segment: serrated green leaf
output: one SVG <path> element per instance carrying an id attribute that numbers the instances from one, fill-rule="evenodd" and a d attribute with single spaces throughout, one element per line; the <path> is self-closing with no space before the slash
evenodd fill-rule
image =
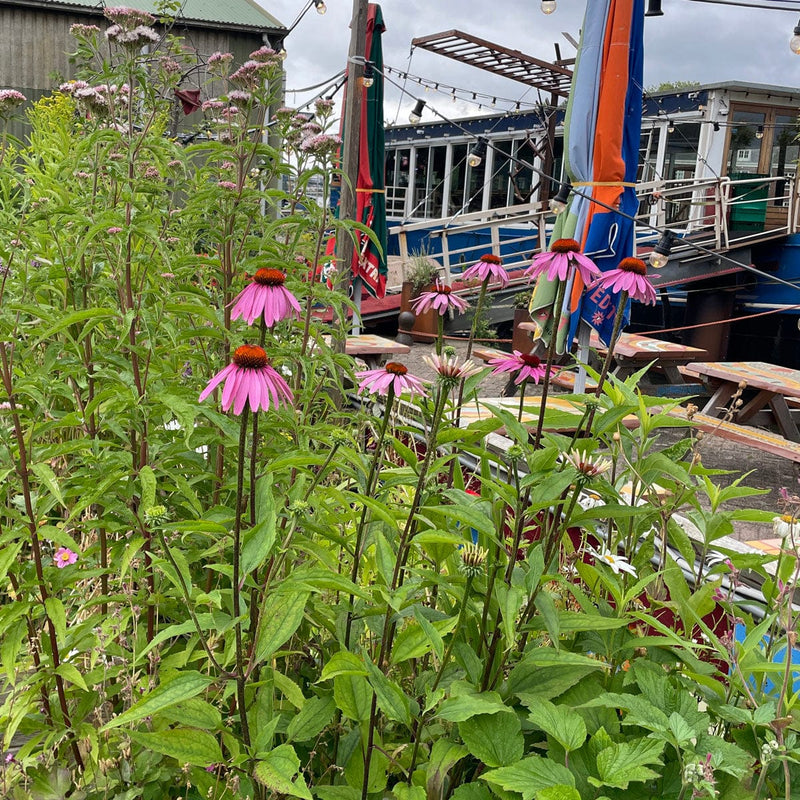
<path id="1" fill-rule="evenodd" d="M 347 651 L 343 650 L 333 654 L 323 668 L 320 680 L 321 681 L 336 677 L 338 675 L 359 675 L 366 676 L 368 672 L 363 660 L 361 657 Z"/>
<path id="2" fill-rule="evenodd" d="M 134 731 L 130 732 L 131 737 L 146 748 L 175 759 L 180 765 L 187 764 L 203 767 L 221 763 L 223 759 L 220 746 L 215 737 L 205 731 L 189 728 L 176 727 L 168 730 L 150 733 Z"/>
<path id="3" fill-rule="evenodd" d="M 338 674 L 334 679 L 334 698 L 337 706 L 347 718 L 356 721 L 364 721 L 369 720 L 372 691 L 365 674 Z"/>
<path id="4" fill-rule="evenodd" d="M 159 718 L 175 723 L 179 723 L 188 727 L 211 731 L 220 729 L 222 725 L 222 716 L 219 710 L 211 704 L 200 698 L 195 697 L 178 703 L 165 709 L 158 713 Z"/>
<path id="5" fill-rule="evenodd" d="M 64 499 L 56 476 L 52 468 L 46 463 L 42 462 L 32 463 L 30 469 L 39 479 L 58 503 L 65 508 L 67 507 Z"/>
<path id="6" fill-rule="evenodd" d="M 531 705 L 528 717 L 531 722 L 558 742 L 568 752 L 579 749 L 583 744 L 587 735 L 586 725 L 580 714 L 570 707 L 565 705 L 556 705 L 542 698 L 536 703 Z"/>
<path id="7" fill-rule="evenodd" d="M 410 702 L 403 690 L 394 682 L 387 678 L 381 670 L 370 661 L 367 661 L 368 678 L 377 698 L 377 704 L 389 719 L 402 722 L 407 725 L 411 724 Z"/>
<path id="8" fill-rule="evenodd" d="M 441 796 L 441 792 L 448 772 L 454 765 L 468 754 L 468 749 L 463 745 L 441 738 L 434 741 L 426 771 L 426 788 L 428 797 L 437 798 Z"/>
<path id="9" fill-rule="evenodd" d="M 155 505 L 156 493 L 156 476 L 151 466 L 144 465 L 140 468 L 138 477 L 139 479 L 141 496 L 140 507 L 142 511 L 146 513 L 149 509 Z"/>
<path id="10" fill-rule="evenodd" d="M 67 629 L 66 613 L 63 604 L 60 599 L 51 596 L 46 599 L 44 604 L 47 615 L 54 627 L 58 641 L 63 642 L 66 637 Z"/>
<path id="11" fill-rule="evenodd" d="M 438 715 L 441 718 L 451 722 L 462 722 L 480 714 L 513 713 L 512 709 L 505 705 L 497 692 L 491 691 L 478 694 L 468 694 L 452 697 L 445 701 L 439 710 Z"/>
<path id="12" fill-rule="evenodd" d="M 323 697 L 313 697 L 308 699 L 300 712 L 291 719 L 286 733 L 288 742 L 304 742 L 313 739 L 330 723 L 336 710 L 335 698 L 331 695 Z"/>
<path id="13" fill-rule="evenodd" d="M 88 687 L 85 682 L 84 678 L 74 665 L 66 661 L 60 663 L 58 668 L 56 671 L 62 678 L 85 691 L 89 691 Z"/>
<path id="14" fill-rule="evenodd" d="M 304 618 L 305 608 L 310 592 L 305 590 L 296 590 L 284 592 L 275 592 L 268 596 L 261 610 L 256 638 L 254 663 L 260 663 L 268 659 L 294 635 Z"/>
<path id="15" fill-rule="evenodd" d="M 524 751 L 524 742 L 519 719 L 515 714 L 490 714 L 488 715 L 478 715 L 458 724 L 459 734 L 472 755 L 490 767 L 498 767 L 507 766 L 521 759 Z"/>
<path id="16" fill-rule="evenodd" d="M 209 686 L 213 681 L 200 673 L 193 671 L 181 673 L 167 682 L 160 685 L 144 696 L 135 703 L 127 710 L 104 725 L 100 730 L 104 731 L 132 723 L 149 716 L 153 716 L 163 709 L 181 702 L 197 695 Z"/>
<path id="17" fill-rule="evenodd" d="M 303 798 L 303 800 L 313 800 L 313 797 L 307 786 L 303 775 L 299 774 L 300 761 L 292 746 L 288 744 L 283 744 L 274 749 L 255 765 L 253 776 L 259 783 L 280 794 Z"/>
<path id="18" fill-rule="evenodd" d="M 567 785 L 561 784 L 547 787 L 535 793 L 535 800 L 581 800 L 581 795 L 575 788 Z"/>
<path id="19" fill-rule="evenodd" d="M 523 800 L 534 800 L 536 794 L 544 789 L 552 786 L 563 785 L 574 787 L 575 781 L 570 771 L 562 765 L 548 759 L 537 756 L 531 756 L 520 761 L 515 764 L 490 771 L 481 775 L 482 779 L 505 790 L 516 792 L 522 795 Z"/>
<path id="20" fill-rule="evenodd" d="M 589 781 L 596 786 L 605 786 L 627 790 L 629 783 L 646 781 L 658 777 L 658 773 L 646 766 L 650 764 L 661 765 L 660 757 L 665 742 L 646 739 L 640 739 L 632 742 L 614 743 L 599 752 L 596 763 L 600 782 L 590 777 Z"/>

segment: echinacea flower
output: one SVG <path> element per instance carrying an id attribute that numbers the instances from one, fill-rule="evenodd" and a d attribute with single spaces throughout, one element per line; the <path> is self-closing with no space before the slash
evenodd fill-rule
<path id="1" fill-rule="evenodd" d="M 446 314 L 448 310 L 453 309 L 462 314 L 470 305 L 466 300 L 452 293 L 452 287 L 436 281 L 434 290 L 423 293 L 411 303 L 412 310 L 419 316 L 430 309 L 434 310 L 442 316 Z"/>
<path id="2" fill-rule="evenodd" d="M 590 287 L 590 289 L 600 287 L 615 293 L 626 291 L 632 299 L 648 304 L 654 305 L 656 301 L 656 293 L 655 289 L 646 276 L 647 268 L 644 262 L 640 259 L 632 257 L 622 259 L 617 269 L 603 273 Z"/>
<path id="3" fill-rule="evenodd" d="M 424 362 L 435 371 L 444 382 L 456 382 L 469 377 L 480 372 L 482 368 L 469 359 L 460 364 L 458 356 L 452 354 L 444 355 L 433 354 L 430 356 L 423 356 Z"/>
<path id="4" fill-rule="evenodd" d="M 800 526 L 797 519 L 788 514 L 773 517 L 773 531 L 776 537 L 783 539 L 791 536 L 796 533 L 800 533 Z"/>
<path id="5" fill-rule="evenodd" d="M 78 554 L 65 547 L 59 547 L 54 554 L 54 563 L 58 569 L 62 569 L 69 565 L 74 564 L 77 560 Z"/>
<path id="6" fill-rule="evenodd" d="M 532 380 L 537 384 L 547 373 L 546 367 L 537 355 L 529 354 L 524 354 L 514 349 L 512 354 L 505 356 L 498 356 L 490 359 L 487 363 L 494 368 L 491 374 L 510 373 L 517 373 L 514 383 L 518 385 L 525 381 Z"/>
<path id="7" fill-rule="evenodd" d="M 463 280 L 477 279 L 482 283 L 487 280 L 496 279 L 504 289 L 509 282 L 509 277 L 507 272 L 502 265 L 502 259 L 490 253 L 482 255 L 479 261 L 471 267 L 464 271 L 462 276 Z"/>
<path id="8" fill-rule="evenodd" d="M 596 560 L 609 566 L 616 575 L 622 571 L 628 573 L 635 577 L 637 576 L 636 570 L 628 561 L 626 557 L 617 555 L 604 547 L 599 553 L 591 548 L 588 549 L 590 553 Z"/>
<path id="9" fill-rule="evenodd" d="M 598 457 L 594 459 L 579 451 L 571 451 L 564 456 L 568 463 L 572 466 L 586 479 L 591 479 L 600 476 L 609 470 L 612 465 L 610 459 Z"/>
<path id="10" fill-rule="evenodd" d="M 234 414 L 239 415 L 244 410 L 246 403 L 254 413 L 260 408 L 266 411 L 270 409 L 270 403 L 276 407 L 284 402 L 289 403 L 293 402 L 293 395 L 288 385 L 276 370 L 271 367 L 265 351 L 259 346 L 246 344 L 237 348 L 233 356 L 233 362 L 214 376 L 200 395 L 199 400 L 203 402 L 220 383 L 225 382 L 222 394 L 222 407 L 225 412 L 233 405 Z"/>
<path id="11" fill-rule="evenodd" d="M 409 373 L 407 367 L 397 362 L 388 362 L 382 367 L 375 369 L 357 372 L 354 376 L 362 381 L 358 387 L 358 393 L 373 393 L 386 396 L 391 390 L 394 396 L 399 396 L 404 391 L 409 391 L 412 395 L 417 394 L 425 396 L 426 392 L 420 379 Z"/>
<path id="12" fill-rule="evenodd" d="M 278 322 L 293 316 L 299 318 L 301 311 L 299 303 L 292 293 L 285 288 L 286 275 L 278 269 L 261 268 L 256 271 L 251 283 L 235 298 L 231 316 L 232 321 L 242 316 L 249 326 L 262 314 L 266 327 L 272 327 Z"/>
<path id="13" fill-rule="evenodd" d="M 531 281 L 546 273 L 547 280 L 565 280 L 576 268 L 584 284 L 589 284 L 591 280 L 602 274 L 591 259 L 580 253 L 580 245 L 574 239 L 559 239 L 551 244 L 551 250 L 534 256 L 531 266 L 523 273 Z"/>

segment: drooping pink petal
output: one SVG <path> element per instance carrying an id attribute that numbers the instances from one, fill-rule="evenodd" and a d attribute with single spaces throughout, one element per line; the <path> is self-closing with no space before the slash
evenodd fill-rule
<path id="1" fill-rule="evenodd" d="M 236 364 L 230 364 L 211 379 L 206 387 L 199 396 L 199 401 L 201 402 L 207 398 L 211 393 L 222 381 L 226 379 L 229 374 L 236 369 Z"/>

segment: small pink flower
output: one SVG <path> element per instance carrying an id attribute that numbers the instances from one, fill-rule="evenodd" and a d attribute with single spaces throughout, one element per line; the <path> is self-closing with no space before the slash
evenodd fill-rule
<path id="1" fill-rule="evenodd" d="M 534 256 L 531 267 L 526 270 L 524 274 L 531 281 L 546 273 L 548 280 L 565 280 L 576 268 L 584 284 L 588 284 L 594 278 L 599 276 L 600 272 L 592 260 L 580 253 L 580 245 L 574 239 L 559 239 L 552 243 L 550 252 L 544 252 Z"/>
<path id="2" fill-rule="evenodd" d="M 464 281 L 476 278 L 482 283 L 487 280 L 496 279 L 503 289 L 509 282 L 509 277 L 507 272 L 502 265 L 502 259 L 492 254 L 484 254 L 476 264 L 466 270 L 462 276 Z"/>
<path id="3" fill-rule="evenodd" d="M 382 367 L 375 369 L 358 372 L 354 376 L 361 381 L 358 387 L 358 393 L 373 393 L 386 396 L 391 388 L 393 396 L 400 396 L 403 391 L 409 391 L 412 395 L 418 394 L 426 397 L 426 392 L 420 379 L 408 373 L 408 368 L 398 362 L 389 362 Z"/>
<path id="4" fill-rule="evenodd" d="M 456 354 L 442 355 L 433 354 L 429 356 L 423 356 L 423 359 L 427 365 L 437 373 L 441 380 L 448 384 L 470 377 L 479 373 L 482 368 L 470 360 L 466 360 L 462 364 Z"/>
<path id="5" fill-rule="evenodd" d="M 229 191 L 233 191 L 237 190 L 237 184 L 231 181 L 226 181 L 218 181 L 218 186 Z"/>
<path id="6" fill-rule="evenodd" d="M 62 569 L 69 565 L 74 564 L 77 560 L 78 554 L 65 547 L 59 547 L 54 554 L 54 562 L 57 568 Z"/>
<path id="7" fill-rule="evenodd" d="M 301 308 L 296 298 L 284 286 L 286 278 L 284 273 L 276 269 L 261 268 L 256 272 L 250 285 L 241 292 L 234 301 L 231 317 L 233 321 L 242 316 L 250 326 L 258 317 L 263 315 L 265 326 L 272 327 L 279 321 L 292 317 L 300 318 Z"/>
<path id="8" fill-rule="evenodd" d="M 260 408 L 268 412 L 271 403 L 274 407 L 293 402 L 293 396 L 289 387 L 277 371 L 271 367 L 266 353 L 261 347 L 246 344 L 237 348 L 233 356 L 233 362 L 214 376 L 200 395 L 199 400 L 204 401 L 218 385 L 224 381 L 222 396 L 222 407 L 225 412 L 233 405 L 234 414 L 241 414 L 247 403 L 253 412 L 257 412 Z"/>
<path id="9" fill-rule="evenodd" d="M 648 304 L 654 305 L 656 301 L 656 293 L 655 289 L 646 276 L 647 269 L 645 263 L 637 258 L 630 257 L 622 259 L 618 268 L 604 273 L 591 285 L 591 289 L 601 287 L 613 293 L 627 292 L 632 299 Z"/>
<path id="10" fill-rule="evenodd" d="M 538 356 L 531 354 L 524 354 L 514 349 L 512 354 L 505 356 L 499 356 L 489 360 L 488 364 L 494 368 L 491 374 L 512 373 L 518 373 L 514 381 L 515 385 L 519 385 L 524 381 L 532 380 L 537 384 L 547 373 L 546 367 L 541 362 Z"/>
<path id="11" fill-rule="evenodd" d="M 432 308 L 443 316 L 444 316 L 450 308 L 462 313 L 469 307 L 469 303 L 465 300 L 452 293 L 452 287 L 442 284 L 437 281 L 434 290 L 422 294 L 412 302 L 412 308 L 418 316 Z"/>
<path id="12" fill-rule="evenodd" d="M 107 233 L 111 235 L 114 235 L 122 232 L 123 228 L 116 226 L 112 226 L 107 229 Z"/>

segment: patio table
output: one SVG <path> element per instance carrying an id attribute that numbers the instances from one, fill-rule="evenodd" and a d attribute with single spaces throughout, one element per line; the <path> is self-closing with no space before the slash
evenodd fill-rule
<path id="1" fill-rule="evenodd" d="M 748 389 L 756 390 L 756 394 L 743 405 L 734 415 L 734 422 L 741 424 L 753 424 L 757 414 L 769 408 L 776 423 L 784 437 L 793 442 L 800 442 L 800 431 L 792 415 L 787 398 L 800 398 L 800 371 L 764 362 L 697 362 L 686 365 L 685 372 L 699 376 L 707 380 L 715 391 L 701 413 L 720 418 L 726 414 L 729 401 L 742 384 Z"/>
<path id="2" fill-rule="evenodd" d="M 369 369 L 378 368 L 388 355 L 396 355 L 407 354 L 411 351 L 409 346 L 374 334 L 349 335 L 346 340 L 345 349 L 346 354 L 362 359 Z M 325 336 L 326 343 L 330 344 L 330 336 Z"/>

